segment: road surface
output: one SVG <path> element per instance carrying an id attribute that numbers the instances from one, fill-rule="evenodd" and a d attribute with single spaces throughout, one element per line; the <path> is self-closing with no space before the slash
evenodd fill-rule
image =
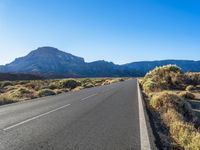
<path id="1" fill-rule="evenodd" d="M 106 86 L 97 87 L 83 90 L 76 92 L 71 92 L 54 96 L 41 98 L 34 100 L 2 106 L 0 108 L 0 150 L 38 150 L 42 149 L 49 150 L 140 150 L 140 131 L 138 107 L 137 80 L 129 80 L 127 81 L 113 84 Z"/>

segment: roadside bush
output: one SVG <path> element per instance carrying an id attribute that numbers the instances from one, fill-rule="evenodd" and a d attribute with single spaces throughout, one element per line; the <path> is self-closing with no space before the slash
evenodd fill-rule
<path id="1" fill-rule="evenodd" d="M 200 132 L 195 128 L 193 124 L 184 122 L 185 121 L 175 121 L 171 123 L 169 127 L 170 127 L 170 132 L 171 136 L 180 146 L 186 150 L 199 150 L 200 148 Z"/>
<path id="2" fill-rule="evenodd" d="M 94 83 L 95 82 L 97 85 L 98 83 L 101 84 L 104 82 L 105 82 L 106 79 L 95 79 Z"/>
<path id="3" fill-rule="evenodd" d="M 189 103 L 188 102 L 177 95 L 170 92 L 161 92 L 152 96 L 151 100 L 150 101 L 150 106 L 151 106 L 156 110 L 160 112 L 163 112 L 168 110 L 169 109 L 173 109 L 180 113 L 187 119 L 192 119 L 193 117 L 193 115 L 191 107 Z"/>
<path id="4" fill-rule="evenodd" d="M 180 91 L 179 96 L 187 99 L 195 99 L 195 95 L 193 93 L 185 91 L 181 92 Z"/>
<path id="5" fill-rule="evenodd" d="M 187 84 L 192 85 L 196 85 L 200 84 L 200 73 L 189 72 L 185 74 L 187 78 Z"/>
<path id="6" fill-rule="evenodd" d="M 52 90 L 59 88 L 58 87 L 55 83 L 51 83 L 50 82 L 49 89 L 53 89 Z"/>
<path id="7" fill-rule="evenodd" d="M 200 150 L 200 133 L 198 129 L 194 125 L 196 119 L 192 110 L 190 103 L 184 99 L 194 99 L 195 95 L 190 92 L 188 92 L 194 90 L 194 86 L 200 81 L 199 74 L 184 74 L 181 69 L 176 66 L 172 65 L 166 65 L 168 66 L 159 67 L 148 73 L 141 82 L 144 90 L 150 99 L 149 102 L 150 108 L 154 108 L 152 109 L 159 114 L 158 117 L 165 125 L 169 130 L 170 136 L 180 149 L 191 150 Z M 173 92 L 168 92 L 163 90 L 172 90 L 174 89 L 187 90 L 187 91 L 181 92 L 178 95 Z M 191 78 L 190 80 L 189 75 Z"/>
<path id="8" fill-rule="evenodd" d="M 188 123 L 185 121 L 193 121 L 193 115 L 191 107 L 189 103 L 181 98 L 175 94 L 168 92 L 161 92 L 153 96 L 150 100 L 150 105 L 159 113 L 163 123 L 169 128 L 170 136 L 179 146 L 187 150 L 198 150 L 200 147 L 200 132 L 196 129 L 192 123 Z"/>
<path id="9" fill-rule="evenodd" d="M 30 81 L 21 81 L 17 82 L 17 84 L 22 85 L 26 84 Z"/>
<path id="10" fill-rule="evenodd" d="M 88 79 L 84 79 L 80 82 L 84 84 L 90 83 L 94 83 L 93 82 L 92 80 L 87 78 Z"/>
<path id="11" fill-rule="evenodd" d="M 57 94 L 61 94 L 63 91 L 59 89 L 55 89 L 54 92 Z"/>
<path id="12" fill-rule="evenodd" d="M 28 89 L 23 87 L 19 87 L 21 88 L 16 89 L 13 94 L 17 97 L 23 97 L 23 95 L 27 95 L 31 93 L 32 92 Z"/>
<path id="13" fill-rule="evenodd" d="M 107 85 L 111 84 L 110 83 L 106 81 L 107 82 L 104 82 L 100 85 L 102 86 Z"/>
<path id="14" fill-rule="evenodd" d="M 0 81 L 0 85 L 2 88 L 8 86 L 12 86 L 14 84 L 10 81 L 2 81 L 1 83 Z"/>
<path id="15" fill-rule="evenodd" d="M 158 86 L 158 84 L 157 84 L 153 81 L 150 79 L 148 79 L 145 83 L 144 81 L 143 87 L 144 91 L 148 93 L 157 91 L 161 91 L 161 90 Z"/>
<path id="16" fill-rule="evenodd" d="M 0 105 L 8 104 L 17 102 L 17 100 L 12 97 L 11 97 L 7 95 L 0 95 Z"/>
<path id="17" fill-rule="evenodd" d="M 84 87 L 80 86 L 79 86 L 75 88 L 71 91 L 78 91 L 84 89 Z"/>
<path id="18" fill-rule="evenodd" d="M 182 89 L 185 82 L 186 78 L 183 72 L 180 68 L 175 65 L 165 65 L 167 66 L 157 67 L 153 70 L 146 74 L 141 83 L 143 87 L 145 87 L 147 92 L 154 92 L 162 90 L 175 89 Z"/>
<path id="19" fill-rule="evenodd" d="M 185 90 L 187 91 L 191 91 L 195 89 L 196 88 L 192 85 L 188 85 L 190 86 L 187 86 Z"/>
<path id="20" fill-rule="evenodd" d="M 121 82 L 125 81 L 125 79 L 121 78 L 118 80 Z"/>
<path id="21" fill-rule="evenodd" d="M 184 120 L 183 116 L 174 109 L 173 108 L 169 108 L 165 113 L 164 111 L 162 115 L 161 113 L 161 118 L 164 123 L 167 124 L 168 124 L 168 126 L 172 125 L 170 124 L 176 121 L 180 121 Z"/>
<path id="22" fill-rule="evenodd" d="M 170 108 L 174 108 L 177 102 L 181 100 L 180 99 L 177 95 L 171 93 L 165 92 L 162 92 L 158 93 L 152 96 L 151 100 L 150 101 L 150 106 L 152 106 L 155 110 L 159 111 L 163 111 L 163 109 L 165 110 Z"/>
<path id="23" fill-rule="evenodd" d="M 82 86 L 85 88 L 90 88 L 95 86 L 91 83 L 87 83 Z"/>
<path id="24" fill-rule="evenodd" d="M 43 89 L 39 91 L 38 92 L 38 96 L 42 97 L 45 96 L 49 96 L 57 94 L 52 90 L 50 89 Z"/>
<path id="25" fill-rule="evenodd" d="M 71 79 L 63 79 L 65 80 L 61 80 L 60 83 L 60 87 L 63 88 L 67 88 L 72 89 L 76 88 L 76 87 L 81 85 L 82 84 L 78 81 Z"/>

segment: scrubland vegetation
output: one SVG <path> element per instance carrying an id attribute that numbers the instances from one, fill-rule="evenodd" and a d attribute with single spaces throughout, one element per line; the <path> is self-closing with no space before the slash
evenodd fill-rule
<path id="1" fill-rule="evenodd" d="M 154 119 L 154 123 L 156 127 L 158 134 L 163 143 L 166 144 L 164 140 L 168 138 L 163 138 L 163 133 L 169 137 L 171 148 L 177 149 L 194 150 L 200 150 L 200 135 L 198 118 L 193 110 L 191 106 L 190 100 L 195 99 L 200 102 L 198 99 L 198 95 L 200 92 L 200 73 L 185 73 L 178 67 L 174 65 L 166 65 L 168 66 L 158 67 L 146 74 L 146 75 L 140 82 L 147 99 L 147 106 L 150 111 L 153 115 Z M 159 122 L 160 127 L 156 126 L 157 122 Z M 165 134 L 163 130 L 166 130 Z"/>
<path id="2" fill-rule="evenodd" d="M 123 81 L 127 78 L 90 78 L 86 79 L 86 78 L 75 79 L 71 78 L 71 79 L 51 80 L 37 80 L 17 81 L 1 81 L 0 84 L 0 105 L 16 102 L 21 101 L 27 100 L 40 97 L 49 96 L 67 92 L 72 91 L 77 91 L 85 88 L 89 88 L 97 86 L 106 85 L 117 82 Z"/>

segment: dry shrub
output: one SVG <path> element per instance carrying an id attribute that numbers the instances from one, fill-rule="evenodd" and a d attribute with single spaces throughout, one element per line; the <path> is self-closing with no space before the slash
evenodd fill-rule
<path id="1" fill-rule="evenodd" d="M 199 130 L 195 128 L 194 124 L 191 122 L 195 122 L 195 118 L 191 106 L 185 99 L 195 99 L 195 95 L 188 91 L 195 90 L 193 85 L 200 84 L 200 74 L 192 74 L 190 73 L 184 74 L 181 69 L 174 65 L 166 65 L 168 66 L 159 67 L 148 73 L 144 78 L 141 83 L 145 92 L 147 93 L 150 98 L 149 104 L 154 110 L 160 114 L 160 117 L 163 123 L 169 128 L 170 136 L 175 142 L 177 145 L 186 150 L 200 150 L 200 134 Z M 186 88 L 187 91 L 181 92 L 178 95 L 171 92 L 163 92 L 163 90 L 181 89 L 185 89 L 185 88 L 187 84 L 191 84 Z"/>
<path id="2" fill-rule="evenodd" d="M 189 72 L 185 74 L 187 77 L 187 83 L 190 85 L 196 85 L 200 84 L 200 73 L 190 72 Z"/>
<path id="3" fill-rule="evenodd" d="M 75 88 L 71 91 L 78 91 L 84 89 L 84 87 L 80 86 L 79 86 Z"/>
<path id="4" fill-rule="evenodd" d="M 150 106 L 152 106 L 155 110 L 159 111 L 163 111 L 164 108 L 166 110 L 167 109 L 176 107 L 177 103 L 182 100 L 176 95 L 172 93 L 166 92 L 159 92 L 161 93 L 154 94 L 151 99 L 150 102 Z"/>
<path id="5" fill-rule="evenodd" d="M 176 121 L 182 121 L 183 120 L 183 116 L 174 109 L 172 108 L 168 108 L 170 109 L 166 109 L 168 110 L 162 114 L 161 117 L 162 120 L 166 125 L 167 123 L 169 127 L 170 125 L 170 124 Z"/>
<path id="6" fill-rule="evenodd" d="M 85 88 L 90 88 L 96 86 L 94 84 L 90 83 L 86 83 L 82 86 Z"/>
<path id="7" fill-rule="evenodd" d="M 200 132 L 195 128 L 193 124 L 184 122 L 185 121 L 175 121 L 170 124 L 170 134 L 174 141 L 180 145 L 180 146 L 186 150 L 199 150 L 200 148 Z"/>
<path id="8" fill-rule="evenodd" d="M 196 129 L 192 123 L 188 123 L 185 121 L 193 121 L 194 118 L 190 104 L 188 102 L 181 98 L 177 95 L 170 92 L 160 92 L 152 97 L 150 100 L 150 105 L 159 113 L 164 124 L 169 128 L 170 136 L 179 146 L 185 149 L 192 150 L 197 150 L 200 146 L 199 144 L 200 132 Z"/>
<path id="9" fill-rule="evenodd" d="M 1 81 L 0 83 L 0 87 L 3 88 L 7 86 L 13 86 L 13 82 L 11 81 Z"/>
<path id="10" fill-rule="evenodd" d="M 49 96 L 57 94 L 52 90 L 50 89 L 43 89 L 39 91 L 38 92 L 38 96 L 42 97 L 45 96 Z"/>
<path id="11" fill-rule="evenodd" d="M 99 86 L 106 81 L 109 85 L 111 81 L 116 82 L 120 81 L 120 79 L 102 78 L 92 78 L 84 79 L 86 78 L 78 79 L 68 78 L 70 79 L 54 80 L 45 80 L 15 81 L 0 81 L 0 94 L 1 92 L 0 99 L 0 105 L 14 102 L 22 100 L 26 100 L 38 97 L 40 97 L 52 95 L 59 94 L 63 92 L 76 91 L 80 90 L 84 88 L 88 88 L 96 86 Z"/>
<path id="12" fill-rule="evenodd" d="M 188 85 L 190 86 L 187 86 L 185 90 L 187 91 L 191 91 L 195 89 L 196 88 L 192 85 Z"/>
<path id="13" fill-rule="evenodd" d="M 56 89 L 53 91 L 57 94 L 61 94 L 63 91 L 60 89 Z"/>
<path id="14" fill-rule="evenodd" d="M 148 93 L 155 91 L 159 91 L 163 90 L 159 88 L 157 83 L 153 81 L 150 79 L 148 79 L 145 83 L 144 81 L 143 87 L 144 91 Z"/>
<path id="15" fill-rule="evenodd" d="M 58 88 L 58 85 L 55 83 L 50 83 L 48 87 L 48 88 L 53 90 Z"/>
<path id="16" fill-rule="evenodd" d="M 175 65 L 165 65 L 167 66 L 157 67 L 153 70 L 146 74 L 144 78 L 141 83 L 147 92 L 156 92 L 161 90 L 176 89 L 182 89 L 185 82 L 186 78 L 183 72 L 180 68 Z"/>
<path id="17" fill-rule="evenodd" d="M 12 103 L 19 101 L 18 100 L 12 97 L 7 94 L 1 94 L 0 97 L 0 105 L 2 105 Z"/>
<path id="18" fill-rule="evenodd" d="M 67 88 L 72 89 L 76 88 L 76 87 L 81 85 L 82 84 L 78 81 L 73 79 L 64 79 L 59 82 L 61 88 Z"/>
<path id="19" fill-rule="evenodd" d="M 155 110 L 161 112 L 159 113 L 165 112 L 169 109 L 173 109 L 182 114 L 187 119 L 191 119 L 193 118 L 193 114 L 192 111 L 191 106 L 188 102 L 177 95 L 173 93 L 169 92 L 159 92 L 161 93 L 154 94 L 151 99 L 150 102 L 150 106 L 152 106 Z"/>
<path id="20" fill-rule="evenodd" d="M 107 85 L 111 84 L 110 80 L 111 81 L 110 79 L 106 79 L 101 85 Z"/>
<path id="21" fill-rule="evenodd" d="M 185 91 L 181 92 L 180 91 L 179 96 L 187 99 L 195 99 L 195 95 L 193 93 Z"/>

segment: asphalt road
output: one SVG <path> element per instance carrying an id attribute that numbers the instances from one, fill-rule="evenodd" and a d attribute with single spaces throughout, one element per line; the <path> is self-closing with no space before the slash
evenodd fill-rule
<path id="1" fill-rule="evenodd" d="M 17 103 L 3 106 L 0 107 L 0 150 L 36 150 L 40 149 L 51 150 L 140 150 L 140 133 L 138 107 L 138 97 L 136 80 L 129 80 L 127 81 L 113 84 L 106 86 L 97 87 L 83 90 L 76 92 L 71 92 L 54 96 L 41 98 L 21 103 Z"/>

